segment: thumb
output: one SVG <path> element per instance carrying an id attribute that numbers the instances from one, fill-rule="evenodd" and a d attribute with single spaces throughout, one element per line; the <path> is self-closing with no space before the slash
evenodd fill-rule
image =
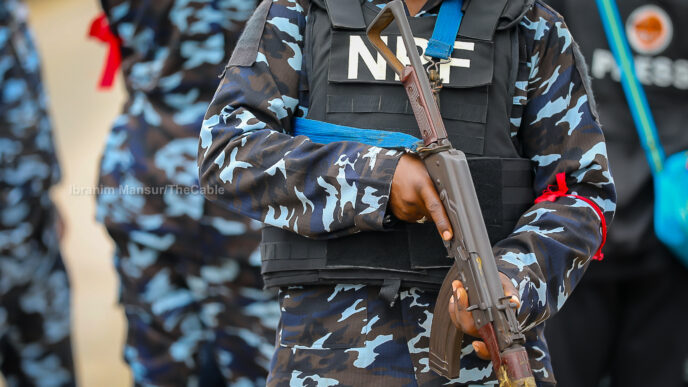
<path id="1" fill-rule="evenodd" d="M 490 354 L 485 343 L 482 341 L 473 341 L 472 346 L 478 357 L 483 360 L 489 360 L 491 359 Z"/>

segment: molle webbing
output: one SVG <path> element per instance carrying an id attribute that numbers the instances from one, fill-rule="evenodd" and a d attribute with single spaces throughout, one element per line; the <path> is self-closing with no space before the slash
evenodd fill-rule
<path id="1" fill-rule="evenodd" d="M 358 283 L 363 279 L 368 283 L 382 284 L 385 280 L 400 279 L 406 285 L 433 287 L 438 286 L 451 262 L 446 256 L 446 251 L 433 223 L 420 224 L 400 223 L 397 227 L 384 232 L 367 232 L 329 240 L 311 240 L 288 231 L 268 226 L 263 231 L 261 250 L 263 262 L 262 272 L 267 287 L 291 284 L 335 282 L 356 279 Z M 532 166 L 530 161 L 521 159 L 478 158 L 469 160 L 480 203 L 491 203 L 482 210 L 490 238 L 492 243 L 502 240 L 512 232 L 520 216 L 532 204 L 534 196 L 532 189 Z"/>

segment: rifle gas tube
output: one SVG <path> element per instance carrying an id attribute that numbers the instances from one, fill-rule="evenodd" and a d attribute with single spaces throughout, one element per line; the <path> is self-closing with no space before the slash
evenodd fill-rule
<path id="1" fill-rule="evenodd" d="M 439 194 L 454 231 L 454 238 L 445 244 L 449 256 L 455 262 L 443 282 L 435 308 L 431 330 L 429 359 L 430 367 L 438 373 L 449 378 L 458 378 L 460 369 L 460 353 L 463 334 L 452 324 L 448 311 L 448 305 L 452 292 L 451 281 L 461 279 L 467 291 L 471 311 L 477 327 L 490 352 L 492 362 L 500 387 L 536 387 L 524 345 L 525 340 L 515 315 L 515 306 L 504 293 L 466 158 L 464 153 L 454 148 L 448 139 L 445 127 L 415 44 L 402 1 L 394 0 L 385 6 L 367 29 L 367 37 L 399 76 L 408 96 L 424 142 L 418 151 Z M 402 64 L 380 37 L 381 32 L 396 20 L 411 65 Z"/>

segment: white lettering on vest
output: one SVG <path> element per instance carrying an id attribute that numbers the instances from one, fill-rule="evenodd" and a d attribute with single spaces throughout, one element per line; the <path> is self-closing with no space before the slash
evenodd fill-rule
<path id="1" fill-rule="evenodd" d="M 359 56 L 371 73 L 374 79 L 379 80 L 385 80 L 386 76 L 386 63 L 382 55 L 378 51 L 377 56 L 377 60 L 374 60 L 372 55 L 364 43 L 361 36 L 355 35 L 350 36 L 348 67 L 348 79 L 358 79 L 358 74 Z M 386 45 L 388 40 L 386 36 L 382 36 L 381 39 Z"/>
<path id="2" fill-rule="evenodd" d="M 397 57 L 404 66 L 410 65 L 410 59 L 408 58 L 408 54 L 402 38 L 401 36 L 398 36 L 396 46 L 397 47 L 396 54 Z M 424 53 L 424 47 L 427 47 L 428 40 L 414 37 L 414 41 L 416 46 L 421 48 Z M 427 63 L 427 59 L 421 55 L 420 59 L 422 64 L 424 65 Z M 395 74 L 395 80 L 398 81 L 400 80 L 398 74 Z"/>
<path id="3" fill-rule="evenodd" d="M 450 79 L 451 67 L 455 67 L 470 68 L 471 62 L 469 59 L 457 58 L 450 58 L 450 62 L 440 64 L 440 76 L 443 80 L 443 83 L 448 83 Z M 459 50 L 474 51 L 475 47 L 475 43 L 471 42 L 465 42 L 456 41 L 454 44 L 454 49 Z"/>
<path id="4" fill-rule="evenodd" d="M 375 80 L 386 80 L 386 64 L 381 54 L 377 52 L 377 57 L 375 60 L 372 54 L 364 43 L 362 37 L 357 35 L 351 35 L 349 43 L 348 74 L 348 79 L 358 79 L 359 57 L 363 62 L 370 72 Z M 451 79 L 451 67 L 471 68 L 471 60 L 463 58 L 450 58 L 449 62 L 440 64 L 440 76 L 444 83 L 450 83 Z M 403 65 L 409 65 L 410 61 L 408 57 L 406 48 L 401 37 L 398 35 L 396 45 L 396 56 Z M 475 43 L 469 42 L 455 41 L 454 44 L 454 50 L 475 51 Z M 428 44 L 428 39 L 414 37 L 414 41 L 417 47 L 421 48 L 423 54 Z M 388 44 L 388 36 L 380 36 L 384 43 Z M 421 62 L 424 66 L 427 62 L 427 59 L 421 55 Z M 398 75 L 395 75 L 395 80 L 399 80 Z"/>

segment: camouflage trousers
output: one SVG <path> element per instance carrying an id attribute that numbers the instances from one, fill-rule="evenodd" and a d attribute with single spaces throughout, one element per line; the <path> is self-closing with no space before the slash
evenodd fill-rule
<path id="1" fill-rule="evenodd" d="M 263 291 L 258 256 L 251 260 L 222 257 L 204 252 L 201 241 L 182 240 L 181 236 L 148 234 L 140 232 L 126 233 L 109 231 L 116 244 L 115 265 L 121 281 L 121 300 L 128 322 L 127 337 L 124 356 L 132 371 L 136 386 L 210 386 L 214 385 L 251 386 L 265 385 L 270 356 L 274 350 L 275 332 L 280 312 L 274 294 Z"/>
<path id="2" fill-rule="evenodd" d="M 462 368 L 460 377 L 455 380 L 449 380 L 436 374 L 429 368 L 428 361 L 429 335 L 437 293 L 413 288 L 400 292 L 398 301 L 390 308 L 387 303 L 379 297 L 379 287 L 359 285 L 292 287 L 280 291 L 279 300 L 282 313 L 278 330 L 278 345 L 272 359 L 268 386 L 430 386 L 451 385 L 474 386 L 495 385 L 491 363 L 478 359 L 471 346 L 472 338 L 465 336 L 461 362 Z M 553 386 L 549 383 L 538 382 L 538 386 Z"/>
<path id="3" fill-rule="evenodd" d="M 23 386 L 75 386 L 75 379 L 70 330 L 70 294 L 68 277 L 60 253 L 54 224 L 55 218 L 51 203 L 47 195 L 40 199 L 22 201 L 0 209 L 0 299 L 0 369 L 8 387 Z"/>

